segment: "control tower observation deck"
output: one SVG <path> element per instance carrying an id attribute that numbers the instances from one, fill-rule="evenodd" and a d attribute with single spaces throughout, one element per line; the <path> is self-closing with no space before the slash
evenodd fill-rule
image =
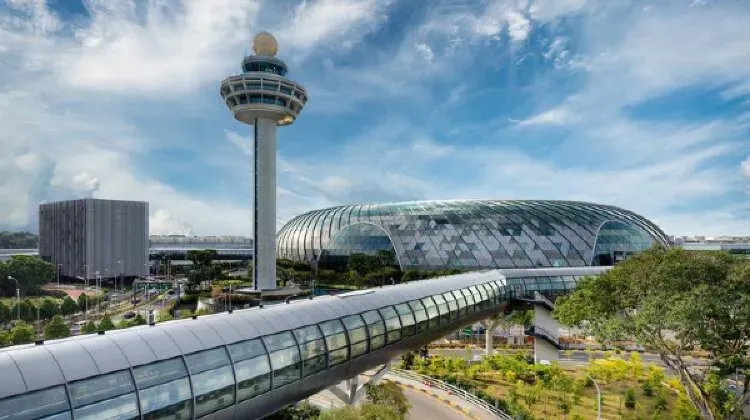
<path id="1" fill-rule="evenodd" d="M 254 179 L 253 224 L 255 244 L 253 258 L 254 264 L 253 279 L 254 287 L 257 291 L 276 289 L 276 127 L 293 124 L 308 100 L 306 90 L 299 84 L 286 78 L 287 66 L 283 61 L 275 57 L 278 50 L 278 45 L 274 37 L 265 31 L 254 36 L 252 47 L 254 55 L 246 56 L 242 62 L 242 74 L 231 76 L 221 82 L 220 93 L 226 104 L 236 120 L 254 126 Z"/>

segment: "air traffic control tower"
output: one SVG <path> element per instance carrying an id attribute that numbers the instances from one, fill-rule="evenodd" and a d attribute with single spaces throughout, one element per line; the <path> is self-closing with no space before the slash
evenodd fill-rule
<path id="1" fill-rule="evenodd" d="M 254 55 L 244 57 L 242 64 L 242 74 L 229 77 L 221 82 L 220 94 L 236 120 L 254 127 L 254 203 L 253 216 L 254 242 L 253 260 L 254 264 L 253 281 L 256 291 L 276 289 L 276 133 L 277 127 L 293 124 L 307 101 L 307 92 L 301 85 L 286 78 L 287 70 L 286 64 L 275 56 L 279 47 L 275 38 L 267 32 L 260 32 L 253 39 L 252 48 Z"/>

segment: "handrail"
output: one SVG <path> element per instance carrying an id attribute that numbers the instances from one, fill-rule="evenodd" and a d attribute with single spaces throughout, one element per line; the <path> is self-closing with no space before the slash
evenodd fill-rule
<path id="1" fill-rule="evenodd" d="M 544 295 L 536 291 L 534 297 L 537 301 L 547 304 L 549 307 L 554 308 L 555 304 Z"/>
<path id="2" fill-rule="evenodd" d="M 557 346 L 560 347 L 560 343 L 559 338 L 554 336 L 551 332 L 548 331 L 544 328 L 538 325 L 534 325 L 529 328 L 533 335 L 539 335 L 546 339 L 550 341 Z"/>
<path id="3" fill-rule="evenodd" d="M 429 376 L 423 375 L 412 371 L 394 368 L 391 368 L 387 374 L 423 383 L 433 388 L 442 390 L 458 397 L 478 407 L 503 420 L 514 420 L 511 416 L 480 398 L 473 394 L 465 390 Z"/>

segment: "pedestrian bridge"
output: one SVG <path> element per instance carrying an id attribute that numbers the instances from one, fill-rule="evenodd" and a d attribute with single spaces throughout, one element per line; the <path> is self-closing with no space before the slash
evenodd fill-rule
<path id="1" fill-rule="evenodd" d="M 585 267 L 480 271 L 294 302 L 262 308 L 256 308 L 39 343 L 0 349 L 0 420 L 198 419 L 250 419 L 262 417 L 368 370 L 383 364 L 408 351 L 417 349 L 458 329 L 504 311 L 511 299 L 537 292 L 551 296 L 571 291 L 580 277 L 599 274 L 610 267 Z"/>

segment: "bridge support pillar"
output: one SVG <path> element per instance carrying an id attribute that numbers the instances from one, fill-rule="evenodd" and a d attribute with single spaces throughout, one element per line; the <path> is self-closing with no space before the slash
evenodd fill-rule
<path id="1" fill-rule="evenodd" d="M 489 318 L 481 322 L 485 329 L 485 356 L 488 357 L 492 356 L 494 349 L 494 339 L 493 332 L 497 326 L 508 321 L 515 312 L 510 313 L 512 314 L 506 315 L 496 315 Z"/>
<path id="2" fill-rule="evenodd" d="M 367 384 L 368 385 L 376 385 L 384 375 L 389 371 L 391 362 L 388 362 L 373 375 L 368 378 L 364 383 L 360 384 L 360 377 L 359 375 L 344 381 L 340 384 L 329 387 L 328 390 L 337 398 L 348 405 L 354 405 L 360 402 L 365 394 Z"/>
<path id="3" fill-rule="evenodd" d="M 530 332 L 535 337 L 534 344 L 534 359 L 536 364 L 542 361 L 554 362 L 559 360 L 559 351 L 561 348 L 559 341 L 559 333 L 560 325 L 553 317 L 554 304 L 538 293 L 535 293 L 534 308 L 534 322 Z"/>

